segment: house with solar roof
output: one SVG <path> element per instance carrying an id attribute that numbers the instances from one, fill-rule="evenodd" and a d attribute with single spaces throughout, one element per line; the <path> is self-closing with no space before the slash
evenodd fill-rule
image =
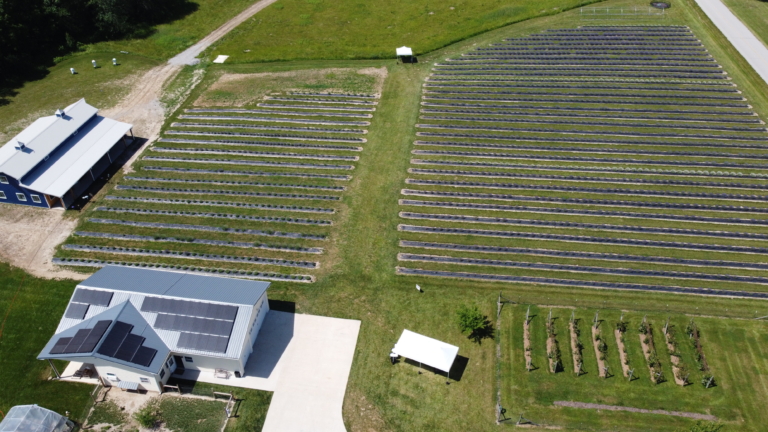
<path id="1" fill-rule="evenodd" d="M 95 373 L 103 384 L 131 390 L 162 391 L 170 375 L 187 370 L 222 371 L 240 378 L 244 374 L 245 365 L 253 351 L 253 345 L 269 309 L 267 297 L 268 282 L 199 275 L 182 272 L 111 266 L 106 266 L 77 286 L 55 333 L 37 358 L 50 361 L 54 359 L 82 363 Z M 51 362 L 55 374 L 60 375 Z"/>
<path id="2" fill-rule="evenodd" d="M 46 208 L 57 207 L 69 207 L 125 150 L 133 140 L 132 125 L 98 115 L 98 110 L 82 99 L 62 109 L 57 109 L 54 115 L 39 118 L 0 148 L 0 203 L 12 203 Z"/>

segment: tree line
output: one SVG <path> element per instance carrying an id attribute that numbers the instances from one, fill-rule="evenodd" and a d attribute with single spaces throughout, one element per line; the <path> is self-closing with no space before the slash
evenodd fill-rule
<path id="1" fill-rule="evenodd" d="M 35 74 L 43 74 L 54 58 L 78 50 L 82 45 L 99 41 L 129 37 L 145 37 L 151 34 L 154 25 L 176 19 L 193 11 L 197 5 L 187 0 L 0 0 L 0 87 L 14 87 L 12 83 L 36 78 Z"/>

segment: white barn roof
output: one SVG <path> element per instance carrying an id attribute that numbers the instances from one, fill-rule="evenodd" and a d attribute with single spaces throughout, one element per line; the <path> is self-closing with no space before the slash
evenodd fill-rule
<path id="1" fill-rule="evenodd" d="M 45 194 L 57 197 L 61 197 L 111 149 L 117 141 L 131 129 L 132 125 L 120 122 L 97 115 L 98 110 L 82 99 L 62 110 L 57 110 L 55 115 L 40 118 L 34 122 L 0 148 L 0 172 L 21 181 L 23 187 Z"/>
<path id="2" fill-rule="evenodd" d="M 457 347 L 429 337 L 405 329 L 400 338 L 393 349 L 394 353 L 399 355 L 449 373 L 449 371 L 458 353 L 459 348 Z"/>
<path id="3" fill-rule="evenodd" d="M 0 171 L 19 180 L 41 162 L 60 145 L 94 116 L 99 111 L 82 99 L 64 109 L 65 114 L 60 117 L 55 115 L 41 118 L 36 121 L 3 146 L 0 150 Z M 20 143 L 24 144 L 24 149 L 17 149 Z"/>

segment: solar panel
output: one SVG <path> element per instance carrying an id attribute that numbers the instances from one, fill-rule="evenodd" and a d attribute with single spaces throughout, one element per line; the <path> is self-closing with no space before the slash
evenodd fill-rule
<path id="1" fill-rule="evenodd" d="M 128 334 L 120 346 L 116 353 L 114 357 L 118 359 L 130 362 L 136 353 L 138 349 L 144 342 L 145 338 L 141 336 L 133 334 Z"/>
<path id="2" fill-rule="evenodd" d="M 145 297 L 141 307 L 141 311 L 146 312 L 152 312 L 179 315 L 201 317 L 234 321 L 237 313 L 238 307 L 234 306 L 200 302 L 150 297 Z"/>
<path id="3" fill-rule="evenodd" d="M 75 290 L 75 292 L 72 301 L 75 302 L 101 306 L 108 306 L 114 293 L 110 291 L 95 290 L 79 288 Z"/>
<path id="4" fill-rule="evenodd" d="M 132 325 L 119 321 L 117 321 L 98 350 L 98 353 L 106 356 L 113 357 L 125 338 L 133 327 Z"/>
<path id="5" fill-rule="evenodd" d="M 70 303 L 65 313 L 66 318 L 82 320 L 85 316 L 89 308 L 89 304 L 78 303 Z"/>
<path id="6" fill-rule="evenodd" d="M 133 363 L 141 365 L 147 367 L 149 367 L 153 359 L 157 353 L 156 349 L 151 348 L 144 346 L 139 347 L 131 361 Z"/>
<path id="7" fill-rule="evenodd" d="M 228 338 L 223 337 L 182 332 L 179 339 L 177 346 L 183 348 L 206 351 L 225 353 L 228 345 Z"/>
<path id="8" fill-rule="evenodd" d="M 64 353 L 65 349 L 72 339 L 71 337 L 63 337 L 58 339 L 54 346 L 50 351 L 50 354 L 59 354 Z"/>
<path id="9" fill-rule="evenodd" d="M 101 320 L 103 321 L 98 321 L 84 341 L 77 352 L 81 353 L 86 352 L 91 352 L 96 346 L 112 322 L 111 320 Z"/>
<path id="10" fill-rule="evenodd" d="M 200 333 L 229 337 L 233 327 L 233 321 L 214 320 L 202 318 L 185 316 L 162 314 L 157 315 L 154 327 L 160 329 L 178 331 Z"/>
<path id="11" fill-rule="evenodd" d="M 63 353 L 67 354 L 70 353 L 76 353 L 80 346 L 84 341 L 90 332 L 90 329 L 79 329 L 71 340 L 70 342 L 64 350 Z"/>

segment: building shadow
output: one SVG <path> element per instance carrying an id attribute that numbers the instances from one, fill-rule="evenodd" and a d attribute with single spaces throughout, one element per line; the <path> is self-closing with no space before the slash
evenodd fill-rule
<path id="1" fill-rule="evenodd" d="M 253 351 L 245 367 L 245 376 L 250 376 L 262 378 L 269 378 L 280 360 L 284 354 L 294 335 L 295 319 L 295 314 L 276 310 L 269 310 L 253 346 Z M 273 303 L 270 299 L 270 309 Z"/>
<path id="2" fill-rule="evenodd" d="M 277 311 L 291 313 L 295 313 L 296 307 L 295 302 L 269 299 L 269 307 L 271 311 Z"/>
<path id="3" fill-rule="evenodd" d="M 145 138 L 140 138 L 136 137 L 126 148 L 123 152 L 113 163 L 109 165 L 101 175 L 94 180 L 91 184 L 68 208 L 68 210 L 83 210 L 87 204 L 91 202 L 93 197 L 107 185 L 108 183 L 143 146 L 148 140 Z"/>

